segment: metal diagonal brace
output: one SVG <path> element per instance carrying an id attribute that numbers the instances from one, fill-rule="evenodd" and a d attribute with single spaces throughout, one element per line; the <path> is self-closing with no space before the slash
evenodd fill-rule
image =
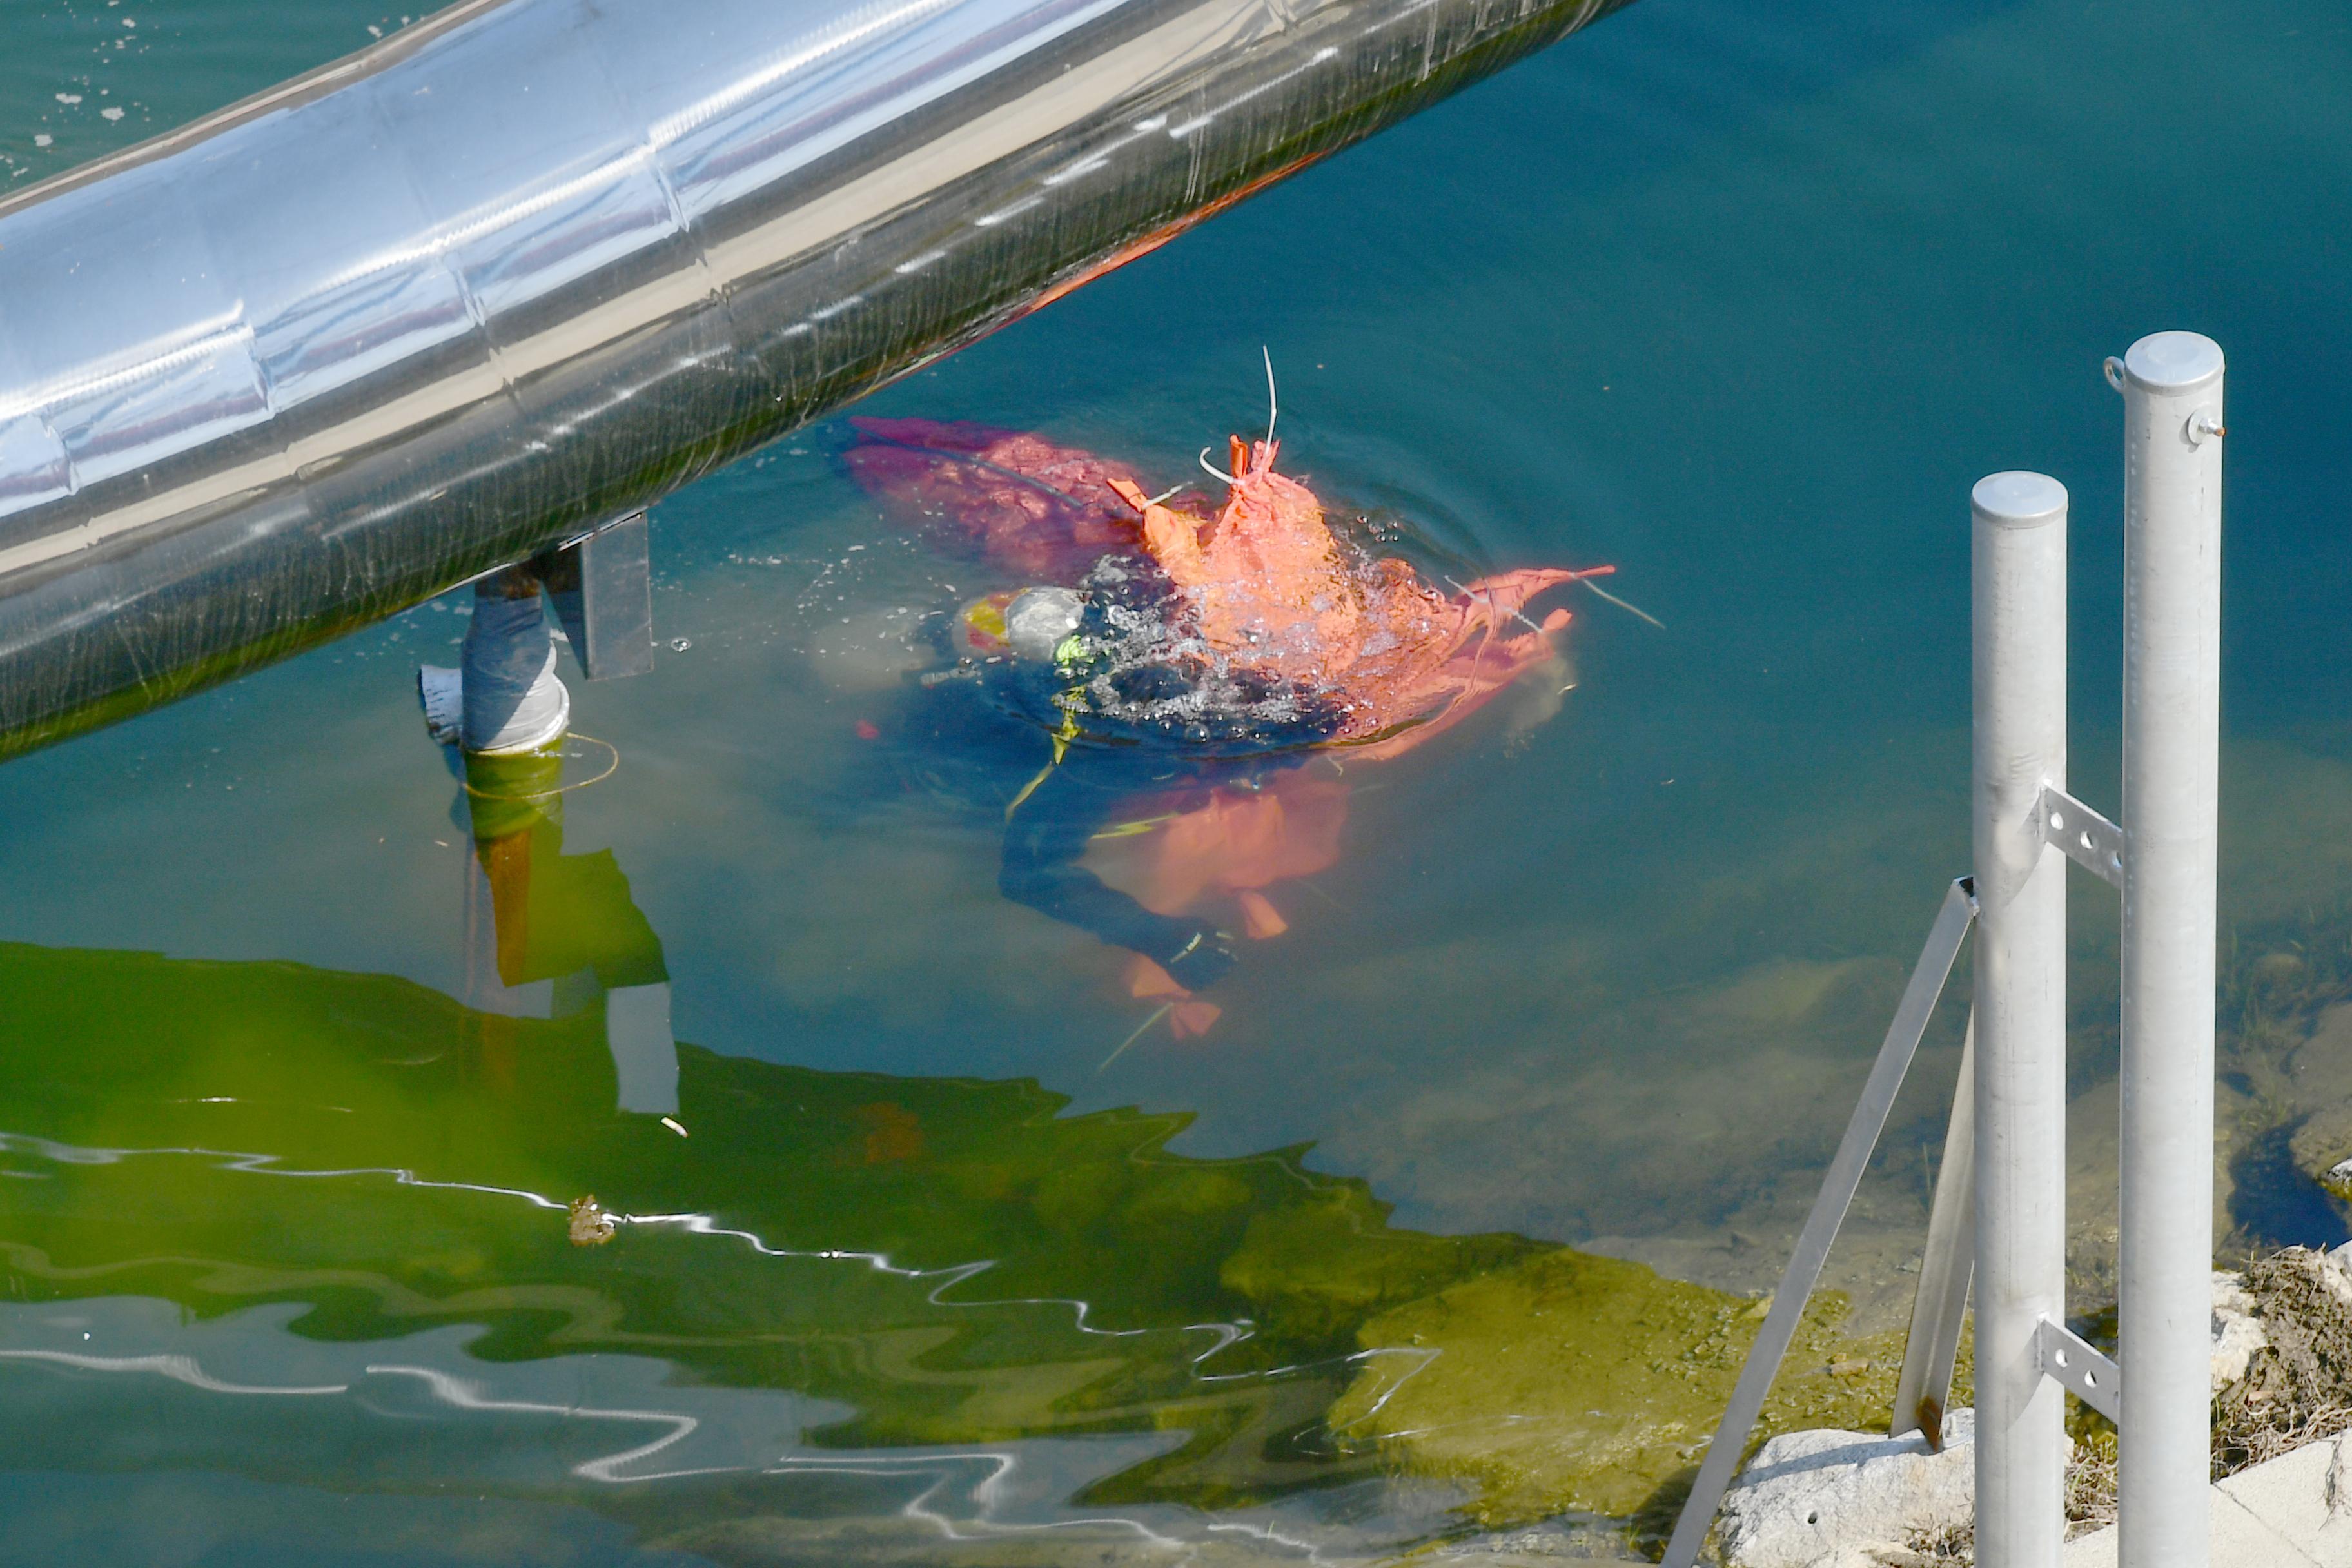
<path id="1" fill-rule="evenodd" d="M 2036 819 L 2042 839 L 2116 888 L 2122 888 L 2125 839 L 2123 828 L 2058 787 L 2045 785 L 2041 797 Z"/>
<path id="2" fill-rule="evenodd" d="M 1970 1289 L 1975 1258 L 1974 1101 L 1974 1015 L 1972 1010 L 1964 1039 L 1941 1163 L 1933 1191 L 1929 1223 L 1889 1431 L 1891 1437 L 1919 1431 L 1938 1452 L 1944 1445 L 1943 1427 Z"/>
<path id="3" fill-rule="evenodd" d="M 1801 1316 L 1977 910 L 1969 879 L 1952 882 L 1908 983 L 1778 1290 L 1747 1360 L 1663 1558 L 1663 1568 L 1693 1568 L 1760 1409 L 1801 1322 Z"/>
<path id="4" fill-rule="evenodd" d="M 2118 1364 L 2062 1324 L 2045 1318 L 2039 1322 L 2035 1331 L 2035 1345 L 2042 1373 L 2110 1420 L 2120 1424 L 2122 1414 L 2122 1371 Z"/>

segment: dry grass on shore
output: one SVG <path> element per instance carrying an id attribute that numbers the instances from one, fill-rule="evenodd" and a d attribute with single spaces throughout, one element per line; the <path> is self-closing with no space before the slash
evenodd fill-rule
<path id="1" fill-rule="evenodd" d="M 2352 1269 L 2311 1248 L 2290 1247 L 2250 1262 L 2242 1280 L 2266 1342 L 2250 1357 L 2244 1376 L 2217 1394 L 2212 1405 L 2212 1478 L 2216 1480 L 2352 1429 Z M 2065 1502 L 2070 1537 L 2113 1523 L 2116 1517 L 2116 1451 L 2115 1428 L 2103 1419 L 2080 1411 L 2066 1481 Z M 1974 1562 L 1972 1531 L 1964 1525 L 1913 1539 L 1905 1568 L 1948 1568 Z"/>

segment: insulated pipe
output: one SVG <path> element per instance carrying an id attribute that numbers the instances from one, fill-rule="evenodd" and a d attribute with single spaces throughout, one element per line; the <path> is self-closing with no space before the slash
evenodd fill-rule
<path id="1" fill-rule="evenodd" d="M 2172 331 L 2142 338 L 2111 371 L 2126 398 L 2126 635 L 2122 820 L 2125 831 L 2122 945 L 2120 1344 L 2125 1371 L 2119 1450 L 2120 1563 L 2126 1568 L 2200 1568 L 2209 1559 L 2210 1365 L 2221 586 L 2223 353 L 2203 335 Z"/>
<path id="2" fill-rule="evenodd" d="M 0 757 L 119 718 L 296 651 L 593 529 L 1139 255 L 1238 198 L 1561 37 L 1624 0 L 463 0 L 376 47 L 163 137 L 0 201 Z M 1138 338 L 1139 367 L 1166 347 Z"/>
<path id="3" fill-rule="evenodd" d="M 2067 493 L 2054 479 L 2011 471 L 1983 478 L 1973 489 L 1973 866 L 1980 921 L 1975 952 L 1977 1230 L 1975 1378 L 1976 1555 L 1984 1568 L 2059 1568 L 2063 1534 L 2063 1392 L 2042 1373 L 2036 1334 L 2042 1319 L 2063 1323 L 2065 858 L 2041 830 L 2041 796 L 2046 785 L 2063 789 L 2066 776 Z"/>

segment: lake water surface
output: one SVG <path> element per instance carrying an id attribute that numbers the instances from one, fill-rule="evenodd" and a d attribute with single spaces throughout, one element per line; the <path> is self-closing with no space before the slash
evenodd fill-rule
<path id="1" fill-rule="evenodd" d="M 2120 408 L 2098 365 L 2147 331 L 2200 329 L 2231 354 L 2224 822 L 2225 1249 L 2345 1239 L 2343 1211 L 2275 1167 L 2278 1139 L 2352 1086 L 2285 1053 L 2341 987 L 2352 895 L 2352 22 L 2326 4 L 1649 0 L 870 400 L 861 411 L 1032 428 L 1178 483 L 1201 448 L 1264 420 L 1263 344 L 1281 377 L 1285 467 L 1472 570 L 1593 563 L 1663 627 L 1579 594 L 1565 671 L 1401 760 L 1355 775 L 1339 862 L 1268 890 L 1289 931 L 1246 949 L 1206 1036 L 1176 1039 L 1133 997 L 1118 953 L 997 895 L 998 814 L 927 742 L 898 628 L 999 583 L 987 566 L 887 522 L 842 467 L 845 425 L 814 426 L 655 509 L 656 670 L 574 689 L 570 789 L 527 851 L 570 868 L 596 983 L 498 983 L 469 799 L 416 716 L 415 665 L 454 662 L 469 590 L 217 691 L 0 769 L 0 1559 L 12 1562 L 635 1563 L 1355 1560 L 1569 1510 L 1547 1547 L 1607 1549 L 1676 1465 L 1538 1483 L 1478 1467 L 1480 1445 L 1609 1443 L 1562 1402 L 1664 1352 L 1581 1311 L 1550 1247 L 1638 1262 L 1733 1301 L 1772 1282 L 1946 883 L 1966 868 L 1968 485 L 1993 468 L 2042 468 L 2073 489 L 2075 789 L 2112 808 L 2119 686 Z M 0 177 L 28 183 L 346 52 L 404 19 L 343 0 L 26 0 L 0 16 Z M 1832 1272 L 1864 1335 L 1900 1323 L 1959 1030 L 1946 1007 Z M 2104 886 L 2076 880 L 2075 1266 L 2085 1309 L 2110 1278 L 2114 913 Z M 680 1132 L 615 1108 L 612 996 L 666 982 Z M 1498 1279 L 1591 1331 L 1572 1380 L 1519 1377 Z M 1446 1362 L 1456 1446 L 1402 1435 L 1402 1369 Z M 624 1222 L 607 1246 L 571 1246 L 563 1205 L 590 1194 Z"/>

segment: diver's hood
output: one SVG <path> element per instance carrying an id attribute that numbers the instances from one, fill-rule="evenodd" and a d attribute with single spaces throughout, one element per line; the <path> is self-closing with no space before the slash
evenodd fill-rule
<path id="1" fill-rule="evenodd" d="M 960 612 L 952 631 L 959 653 L 984 658 L 1012 657 L 1029 661 L 1048 662 L 1083 623 L 1086 600 L 1076 590 L 1056 586 L 1034 586 L 1024 590 L 997 592 L 969 603 Z"/>
<path id="2" fill-rule="evenodd" d="M 1078 630 L 1084 617 L 1085 602 L 1080 593 L 1062 586 L 1031 587 L 1013 598 L 1004 613 L 1007 639 L 1014 654 L 1023 659 L 1052 660 L 1066 641 Z"/>

